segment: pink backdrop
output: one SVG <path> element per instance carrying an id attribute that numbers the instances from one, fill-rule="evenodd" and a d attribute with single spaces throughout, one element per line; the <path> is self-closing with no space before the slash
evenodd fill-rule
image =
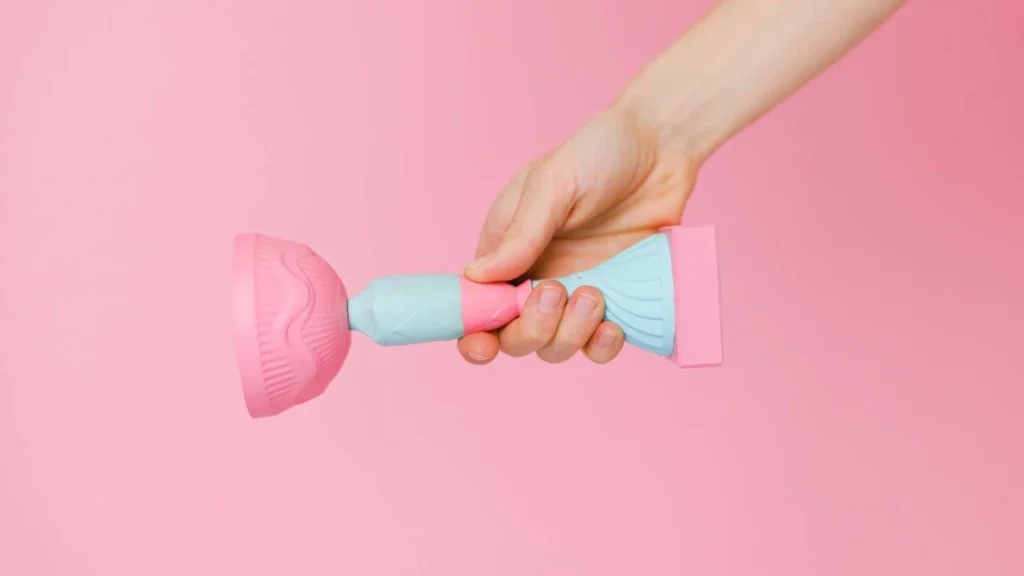
<path id="1" fill-rule="evenodd" d="M 469 259 L 483 210 L 518 165 L 577 127 L 709 3 L 664 0 L 222 1 L 95 0 L 91 2 L 0 0 L 0 575 L 364 575 L 1009 575 L 1022 573 L 1024 393 L 1024 232 L 1021 227 L 1024 76 L 1021 2 L 914 2 L 866 45 L 725 148 L 706 168 L 686 219 L 719 226 L 727 364 L 716 370 L 680 372 L 667 362 L 630 349 L 610 367 L 503 360 L 485 370 L 464 364 L 450 344 L 380 350 L 360 337 L 340 378 L 321 400 L 268 421 L 248 419 L 237 382 L 229 322 L 229 251 L 235 231 L 257 230 L 307 241 L 335 264 L 354 291 L 378 274 L 456 270 Z"/>

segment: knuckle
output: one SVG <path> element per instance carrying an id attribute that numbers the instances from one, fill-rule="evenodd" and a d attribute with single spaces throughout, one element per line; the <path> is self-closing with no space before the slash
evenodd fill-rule
<path id="1" fill-rule="evenodd" d="M 526 328 L 523 335 L 526 344 L 530 347 L 536 350 L 548 344 L 553 340 L 555 329 L 540 322 L 535 321 L 530 323 Z"/>
<path id="2" fill-rule="evenodd" d="M 587 340 L 587 335 L 585 331 L 580 329 L 560 331 L 552 342 L 537 354 L 543 353 L 554 363 L 563 362 L 569 359 L 583 348 Z"/>
<path id="3" fill-rule="evenodd" d="M 592 334 L 592 327 L 588 326 L 582 321 L 571 322 L 567 322 L 565 327 L 556 338 L 556 343 L 559 347 L 567 349 L 578 349 L 584 346 L 590 338 Z"/>
<path id="4" fill-rule="evenodd" d="M 534 234 L 521 234 L 521 245 L 523 250 L 529 253 L 541 253 L 547 245 L 547 241 L 546 239 Z"/>
<path id="5" fill-rule="evenodd" d="M 537 190 L 542 190 L 546 193 L 560 199 L 568 199 L 574 197 L 579 187 L 577 175 L 575 171 L 567 168 L 571 163 L 566 155 L 568 149 L 562 149 L 532 171 L 532 189 Z"/>
<path id="6" fill-rule="evenodd" d="M 523 345 L 521 340 L 507 336 L 501 338 L 499 344 L 500 350 L 507 355 L 513 357 L 523 357 L 530 353 L 528 347 Z"/>
<path id="7" fill-rule="evenodd" d="M 563 363 L 572 357 L 573 352 L 568 352 L 552 347 L 540 349 L 537 353 L 538 358 L 547 363 L 554 364 Z"/>

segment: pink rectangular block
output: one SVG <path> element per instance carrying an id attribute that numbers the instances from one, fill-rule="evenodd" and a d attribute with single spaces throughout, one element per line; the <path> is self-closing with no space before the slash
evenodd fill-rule
<path id="1" fill-rule="evenodd" d="M 673 278 L 675 293 L 675 348 L 671 358 L 679 367 L 703 367 L 723 364 L 723 351 L 719 277 L 715 231 L 713 227 L 688 227 L 676 226 L 668 229 L 673 268 Z"/>

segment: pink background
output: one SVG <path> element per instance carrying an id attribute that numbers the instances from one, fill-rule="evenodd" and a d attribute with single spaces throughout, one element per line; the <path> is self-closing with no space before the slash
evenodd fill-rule
<path id="1" fill-rule="evenodd" d="M 229 322 L 229 252 L 234 232 L 256 230 L 307 241 L 335 264 L 353 291 L 381 273 L 455 271 L 470 258 L 478 224 L 491 199 L 519 165 L 578 127 L 709 3 L 655 0 L 92 1 L 0 1 L 0 575 L 325 575 L 1007 575 L 1024 573 L 1024 457 L 1022 153 L 1024 149 L 1024 9 L 1017 0 L 913 2 L 876 36 L 794 98 L 722 149 L 703 174 L 686 219 L 719 227 L 727 363 L 721 369 L 687 372 L 633 349 L 607 368 L 507 360 L 485 369 L 465 365 L 451 344 L 380 350 L 359 337 L 341 378 L 316 402 L 265 422 L 247 418 L 237 380 Z"/>

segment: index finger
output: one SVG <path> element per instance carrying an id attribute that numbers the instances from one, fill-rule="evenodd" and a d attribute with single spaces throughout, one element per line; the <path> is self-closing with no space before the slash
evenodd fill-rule
<path id="1" fill-rule="evenodd" d="M 528 170 L 528 168 L 519 172 L 515 177 L 499 194 L 486 215 L 478 241 L 474 257 L 480 257 L 490 254 L 496 250 L 512 219 L 520 202 Z"/>
<path id="2" fill-rule="evenodd" d="M 528 169 L 524 169 L 501 191 L 489 210 L 481 230 L 474 257 L 478 258 L 492 253 L 498 246 L 518 207 Z M 472 364 L 481 365 L 490 363 L 499 354 L 499 340 L 495 332 L 485 332 L 466 335 L 458 340 L 457 346 L 464 359 Z"/>

